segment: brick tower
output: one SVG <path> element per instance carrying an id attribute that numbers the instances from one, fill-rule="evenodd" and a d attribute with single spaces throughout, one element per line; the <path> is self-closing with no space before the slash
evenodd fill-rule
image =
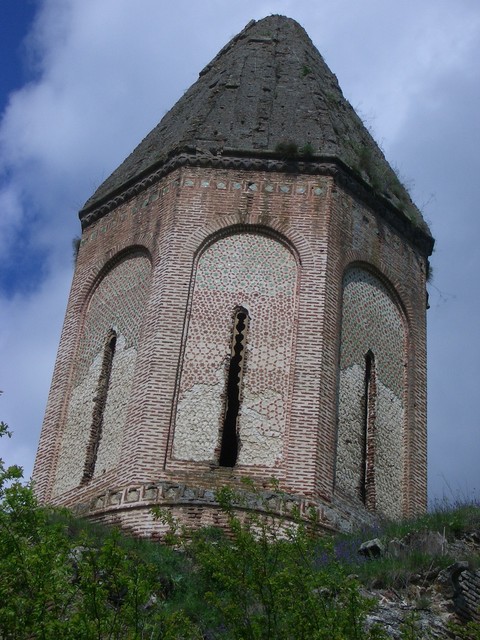
<path id="1" fill-rule="evenodd" d="M 425 222 L 367 130 L 343 95 L 335 78 L 301 26 L 286 17 L 272 16 L 249 24 L 201 72 L 198 80 L 110 177 L 99 187 L 80 212 L 83 233 L 34 471 L 35 488 L 42 502 L 70 506 L 97 520 L 118 523 L 140 535 L 158 535 L 162 528 L 150 515 L 151 505 L 166 505 L 185 522 L 208 525 L 218 521 L 214 488 L 248 477 L 261 483 L 276 477 L 279 487 L 303 508 L 315 506 L 325 527 L 344 528 L 374 513 L 395 518 L 419 513 L 426 508 L 426 279 L 433 240 Z"/>

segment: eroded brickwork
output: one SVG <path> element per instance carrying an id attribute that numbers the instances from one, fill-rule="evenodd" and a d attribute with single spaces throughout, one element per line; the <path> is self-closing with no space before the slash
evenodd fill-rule
<path id="1" fill-rule="evenodd" d="M 196 271 L 175 428 L 174 455 L 178 459 L 218 461 L 218 450 L 225 410 L 225 398 L 234 311 L 239 307 L 246 308 L 250 319 L 247 338 L 239 420 L 239 464 L 271 466 L 281 460 L 289 405 L 289 397 L 293 359 L 293 337 L 296 301 L 297 265 L 292 252 L 276 240 L 260 234 L 242 233 L 219 239 L 202 253 Z"/>
<path id="2" fill-rule="evenodd" d="M 95 418 L 95 402 L 102 376 L 102 365 L 104 361 L 105 342 L 113 328 L 117 336 L 105 400 L 102 410 L 101 431 L 93 424 L 94 437 L 99 439 L 95 452 L 95 460 L 87 461 L 91 467 L 91 475 L 98 476 L 115 467 L 119 460 L 124 426 L 134 372 L 143 311 L 147 295 L 150 272 L 150 261 L 145 255 L 133 254 L 127 256 L 103 277 L 93 293 L 86 314 L 80 342 L 80 348 L 74 371 L 72 388 L 60 451 L 53 495 L 59 495 L 82 483 L 92 430 L 92 422 Z"/>
<path id="3" fill-rule="evenodd" d="M 405 424 L 406 334 L 402 317 L 398 307 L 385 286 L 378 278 L 364 269 L 352 268 L 345 275 L 343 287 L 339 397 L 337 468 L 336 482 L 342 491 L 363 500 L 370 493 L 376 495 L 370 506 L 376 508 L 382 514 L 395 518 L 400 517 L 403 511 L 404 443 Z M 369 394 L 366 378 L 366 359 L 369 352 L 373 353 L 375 364 L 375 394 Z M 367 409 L 367 395 L 375 405 L 372 420 Z M 374 427 L 371 447 L 366 447 L 367 432 Z M 373 470 L 370 478 L 365 470 L 369 466 Z M 361 485 L 370 482 L 370 489 Z"/>

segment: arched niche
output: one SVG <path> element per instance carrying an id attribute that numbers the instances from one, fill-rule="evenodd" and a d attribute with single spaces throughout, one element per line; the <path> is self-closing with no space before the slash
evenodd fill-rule
<path id="1" fill-rule="evenodd" d="M 339 368 L 338 417 L 336 476 L 336 486 L 342 493 L 360 500 L 370 509 L 393 518 L 402 516 L 405 448 L 407 333 L 405 317 L 391 287 L 379 275 L 362 265 L 353 265 L 346 271 L 343 280 L 341 340 Z"/>
<path id="2" fill-rule="evenodd" d="M 136 250 L 131 252 L 126 252 L 111 261 L 97 279 L 87 300 L 75 360 L 72 369 L 72 381 L 53 494 L 59 495 L 113 469 L 118 463 L 142 325 L 142 318 L 148 295 L 151 270 L 150 260 L 146 252 Z"/>
<path id="3" fill-rule="evenodd" d="M 298 265 L 295 255 L 287 244 L 268 234 L 253 231 L 224 235 L 207 244 L 197 257 L 192 284 L 188 328 L 182 364 L 173 443 L 173 458 L 217 464 L 221 462 L 222 437 L 228 400 L 228 384 L 235 333 L 238 329 L 237 312 L 241 308 L 248 316 L 248 332 L 242 328 L 243 360 L 238 392 L 239 402 L 236 418 L 238 451 L 234 459 L 234 464 L 272 467 L 282 460 L 290 394 L 297 296 Z"/>

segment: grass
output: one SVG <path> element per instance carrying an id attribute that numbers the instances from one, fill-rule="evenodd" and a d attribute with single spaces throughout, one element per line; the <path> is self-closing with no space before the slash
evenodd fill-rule
<path id="1" fill-rule="evenodd" d="M 455 558 L 447 553 L 431 553 L 413 548 L 395 557 L 389 554 L 372 560 L 358 554 L 358 549 L 363 541 L 375 538 L 380 539 L 387 548 L 389 541 L 403 539 L 427 532 L 436 532 L 444 537 L 450 543 L 480 530 L 480 505 L 477 500 L 456 502 L 455 506 L 445 500 L 437 503 L 430 512 L 411 520 L 385 522 L 380 527 L 362 529 L 346 534 L 340 533 L 333 536 L 332 540 L 336 560 L 350 572 L 355 573 L 366 586 L 381 588 L 406 588 L 418 574 L 427 574 L 433 570 L 444 568 L 453 562 Z M 181 584 L 192 580 L 192 564 L 187 554 L 178 552 L 167 546 L 151 540 L 133 538 L 122 534 L 121 543 L 127 552 L 136 554 L 140 561 L 157 565 L 164 581 L 171 584 L 170 595 L 177 597 L 180 591 L 187 595 Z M 54 512 L 52 519 L 66 519 L 69 536 L 75 539 L 86 536 L 100 546 L 112 531 L 107 527 L 84 520 L 63 516 L 61 512 Z M 217 529 L 206 529 L 197 534 L 214 544 L 221 542 L 225 536 Z M 469 560 L 475 567 L 480 565 L 480 556 L 473 554 Z M 320 555 L 315 561 L 320 565 L 323 561 Z"/>
<path id="2" fill-rule="evenodd" d="M 408 546 L 408 539 L 429 532 L 436 532 L 450 543 L 480 531 L 480 505 L 477 500 L 461 500 L 452 505 L 447 499 L 436 503 L 431 511 L 415 519 L 384 523 L 380 528 L 362 530 L 349 534 L 338 534 L 335 538 L 336 557 L 358 576 L 361 583 L 370 588 L 385 588 L 404 589 L 410 585 L 431 579 L 457 559 L 448 549 L 448 544 L 442 549 L 437 548 L 431 551 Z M 358 549 L 364 540 L 379 538 L 387 549 L 389 541 L 407 541 L 405 551 L 396 556 L 388 553 L 381 557 L 372 560 L 358 555 Z M 468 560 L 472 569 L 480 565 L 480 553 L 472 552 Z"/>
<path id="3" fill-rule="evenodd" d="M 224 638 L 223 621 L 218 608 L 206 606 L 206 595 L 223 603 L 222 583 L 216 584 L 218 577 L 222 575 L 222 563 L 230 562 L 232 580 L 237 559 L 244 564 L 244 576 L 255 575 L 263 565 L 259 575 L 265 570 L 274 586 L 277 575 L 288 581 L 296 573 L 289 574 L 288 563 L 294 551 L 285 550 L 285 545 L 292 544 L 294 549 L 295 542 L 277 541 L 281 554 L 281 565 L 286 561 L 286 566 L 277 573 L 269 563 L 278 563 L 279 559 L 265 548 L 247 545 L 246 549 L 252 551 L 251 560 L 237 547 L 245 541 L 243 530 L 233 545 L 223 531 L 211 528 L 190 533 L 180 552 L 177 544 L 173 547 L 151 540 L 133 538 L 119 533 L 118 542 L 128 555 L 139 562 L 155 566 L 158 588 L 156 592 L 166 612 L 188 620 L 211 638 Z M 436 504 L 430 512 L 415 519 L 398 522 L 387 522 L 376 528 L 363 529 L 347 534 L 337 534 L 330 537 L 321 536 L 315 544 L 313 553 L 305 566 L 306 575 L 343 576 L 339 584 L 350 576 L 367 589 L 391 589 L 397 591 L 407 590 L 411 585 L 425 587 L 434 580 L 438 573 L 458 559 L 448 553 L 448 549 L 433 552 L 406 547 L 406 551 L 396 557 L 388 553 L 379 558 L 369 559 L 359 555 L 358 550 L 362 542 L 374 538 L 380 539 L 386 549 L 390 540 L 404 540 L 426 532 L 436 532 L 451 542 L 480 531 L 480 506 L 478 501 L 462 501 L 452 505 L 445 501 Z M 51 515 L 52 523 L 63 524 L 70 539 L 77 545 L 85 545 L 99 549 L 111 535 L 111 529 L 85 520 L 73 518 L 65 512 L 55 511 Z M 428 609 L 430 605 L 428 597 L 421 594 L 413 605 L 416 610 Z M 480 554 L 472 552 L 468 560 L 472 567 L 480 566 Z M 229 588 L 235 588 L 229 583 L 230 571 L 222 577 Z M 412 638 L 425 636 L 415 636 L 416 626 L 412 623 Z M 323 589 L 335 593 L 336 587 L 328 586 Z M 205 572 L 205 556 L 210 570 Z M 408 638 L 407 625 L 402 636 Z"/>

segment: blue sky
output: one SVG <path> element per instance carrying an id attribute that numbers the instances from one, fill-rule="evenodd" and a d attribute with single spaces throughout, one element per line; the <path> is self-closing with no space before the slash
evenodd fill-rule
<path id="1" fill-rule="evenodd" d="M 181 0 L 35 0 L 0 0 L 0 304 L 0 417 L 9 423 L 16 436 L 1 445 L 4 459 L 24 465 L 27 476 L 31 473 L 73 270 L 72 239 L 81 232 L 77 214 L 83 203 L 194 81 L 201 69 L 249 20 L 278 12 L 299 20 L 339 80 L 344 93 L 372 131 L 392 165 L 399 170 L 436 237 L 428 317 L 429 381 L 429 486 L 431 499 L 479 494 L 480 420 L 476 402 L 480 386 L 480 312 L 478 275 L 480 271 L 480 213 L 478 204 L 480 83 L 480 5 L 477 0 L 406 0 L 401 3 L 385 0 Z"/>
<path id="2" fill-rule="evenodd" d="M 27 46 L 26 40 L 37 10 L 37 3 L 33 0 L 3 0 L 0 4 L 0 57 L 2 71 L 0 75 L 0 113 L 4 112 L 12 92 L 20 89 L 34 77 L 33 50 Z M 20 288 L 34 288 L 38 283 L 41 276 L 42 257 L 31 247 L 26 248 L 24 234 L 17 236 L 17 241 L 23 249 L 21 259 L 16 261 L 3 264 L 0 273 L 0 287 L 3 292 L 12 295 Z"/>
<path id="3" fill-rule="evenodd" d="M 24 40 L 27 35 L 36 12 L 36 3 L 28 0 L 17 1 L 11 0 L 4 0 L 0 5 L 0 58 L 2 62 L 2 73 L 0 77 L 0 111 L 4 110 L 10 92 L 21 87 L 29 79 L 30 73 L 29 66 L 26 59 L 27 51 Z"/>

